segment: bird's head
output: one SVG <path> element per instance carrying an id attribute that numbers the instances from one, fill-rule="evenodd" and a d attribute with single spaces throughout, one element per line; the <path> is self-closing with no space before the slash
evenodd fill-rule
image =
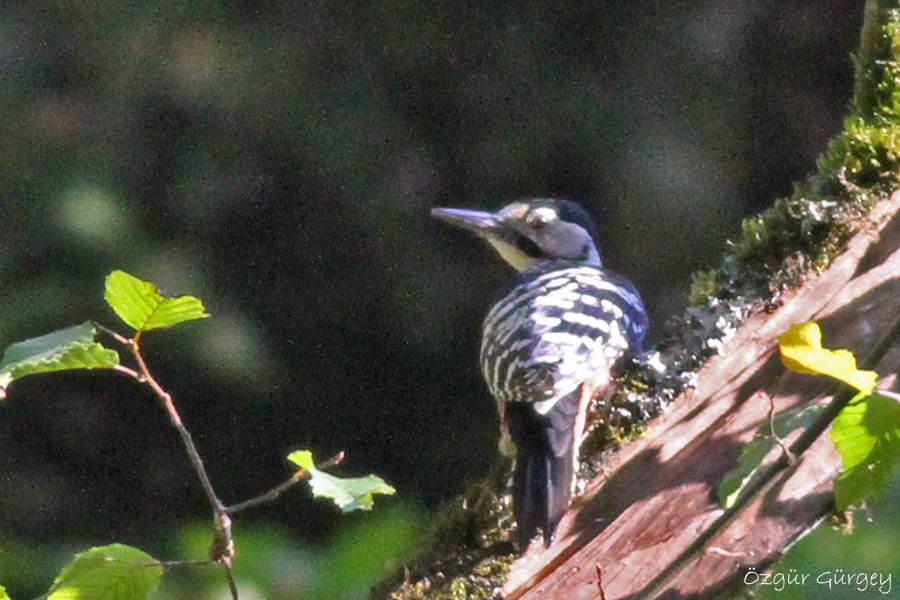
<path id="1" fill-rule="evenodd" d="M 509 264 L 519 271 L 523 271 L 542 261 L 551 260 L 570 260 L 598 266 L 602 265 L 595 241 L 596 229 L 588 214 L 577 204 L 566 200 L 544 199 L 532 199 L 511 203 L 495 213 L 464 209 L 436 208 L 431 211 L 432 217 L 470 231 L 489 242 Z"/>

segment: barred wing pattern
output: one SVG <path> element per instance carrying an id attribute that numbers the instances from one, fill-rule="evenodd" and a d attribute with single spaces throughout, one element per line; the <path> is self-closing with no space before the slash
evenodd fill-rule
<path id="1" fill-rule="evenodd" d="M 561 398 L 599 373 L 607 375 L 615 362 L 627 352 L 639 349 L 648 328 L 648 320 L 639 295 L 628 281 L 597 267 L 557 260 L 538 270 L 524 272 L 515 280 L 509 292 L 492 307 L 484 322 L 481 353 L 481 368 L 491 392 L 499 402 L 541 403 L 534 407 L 542 414 L 551 409 L 555 399 Z"/>

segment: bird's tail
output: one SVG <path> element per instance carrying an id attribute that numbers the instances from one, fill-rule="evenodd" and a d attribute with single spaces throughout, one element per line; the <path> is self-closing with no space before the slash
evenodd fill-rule
<path id="1" fill-rule="evenodd" d="M 519 548 L 524 551 L 538 528 L 542 529 L 545 546 L 549 546 L 553 539 L 557 525 L 568 507 L 574 474 L 575 426 L 580 397 L 579 392 L 575 391 L 559 400 L 546 414 L 540 415 L 530 403 L 509 403 L 505 408 L 510 434 L 516 445 L 516 461 L 513 479 L 513 508 L 517 523 Z"/>

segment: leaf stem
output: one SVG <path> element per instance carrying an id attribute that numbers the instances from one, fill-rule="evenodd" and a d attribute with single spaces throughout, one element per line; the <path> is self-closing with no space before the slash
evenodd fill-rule
<path id="1" fill-rule="evenodd" d="M 141 374 L 134 370 L 128 367 L 119 364 L 112 367 L 115 371 L 120 372 L 140 382 L 143 382 L 143 378 Z"/>
<path id="2" fill-rule="evenodd" d="M 166 568 L 186 566 L 203 565 L 213 564 L 211 560 L 207 559 L 195 559 L 189 560 L 156 560 L 144 564 L 143 566 L 150 567 L 159 567 Z"/>
<path id="3" fill-rule="evenodd" d="M 93 321 L 94 326 L 102 332 L 108 335 L 124 346 L 131 347 L 132 340 L 107 327 L 96 321 Z"/>

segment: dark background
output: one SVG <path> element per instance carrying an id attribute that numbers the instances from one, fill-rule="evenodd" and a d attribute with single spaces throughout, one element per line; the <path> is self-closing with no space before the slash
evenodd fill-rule
<path id="1" fill-rule="evenodd" d="M 378 472 L 399 490 L 375 510 L 400 511 L 416 531 L 435 507 L 489 468 L 496 449 L 496 410 L 480 379 L 476 361 L 481 316 L 511 273 L 487 247 L 429 220 L 430 206 L 498 207 L 521 196 L 551 195 L 579 199 L 597 219 L 607 266 L 630 277 L 645 296 L 657 335 L 664 320 L 684 308 L 691 271 L 716 266 L 741 217 L 760 211 L 815 167 L 815 157 L 838 130 L 852 91 L 852 60 L 862 20 L 862 1 L 720 2 L 563 3 L 383 3 L 363 7 L 324 2 L 196 2 L 97 8 L 93 2 L 3 3 L 0 18 L 0 346 L 92 318 L 117 324 L 102 300 L 102 278 L 115 267 L 204 299 L 214 318 L 146 336 L 145 347 L 152 369 L 174 395 L 225 501 L 242 500 L 279 482 L 288 472 L 283 456 L 293 448 L 308 447 L 323 457 L 345 449 L 344 473 Z M 46 588 L 60 560 L 52 549 L 122 541 L 165 555 L 186 522 L 207 517 L 205 501 L 162 411 L 146 391 L 110 372 L 44 376 L 15 383 L 0 415 L 0 573 L 34 595 Z M 347 527 L 363 527 L 369 515 L 347 518 L 299 493 L 245 517 L 246 527 L 275 527 L 299 547 L 324 548 Z"/>

